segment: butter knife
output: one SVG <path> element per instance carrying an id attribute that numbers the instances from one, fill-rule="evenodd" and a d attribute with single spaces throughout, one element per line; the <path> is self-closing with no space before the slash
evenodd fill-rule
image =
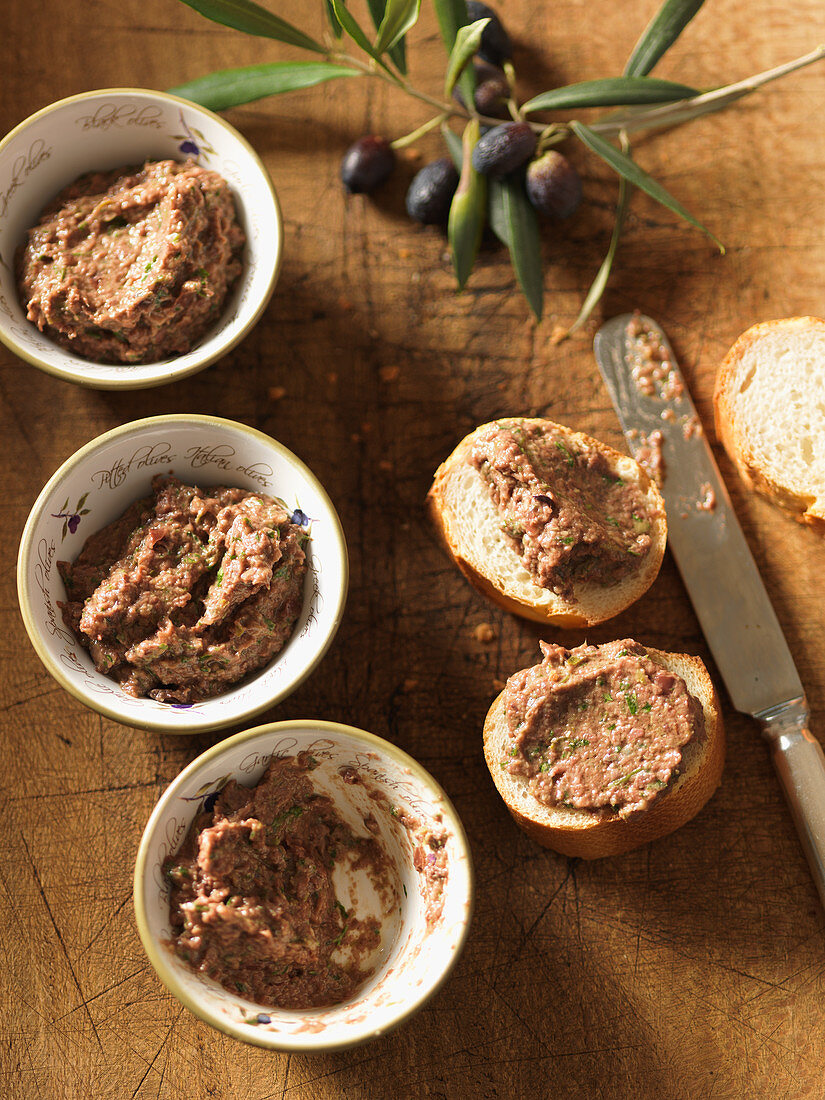
<path id="1" fill-rule="evenodd" d="M 767 742 L 817 888 L 825 907 L 825 753 L 808 729 L 809 708 L 794 662 L 723 482 L 673 352 L 662 329 L 648 317 L 625 313 L 606 322 L 595 336 L 594 353 L 632 454 L 649 466 L 651 457 L 664 460 L 660 486 L 667 510 L 668 543 L 685 584 L 706 639 L 735 709 L 753 716 Z"/>

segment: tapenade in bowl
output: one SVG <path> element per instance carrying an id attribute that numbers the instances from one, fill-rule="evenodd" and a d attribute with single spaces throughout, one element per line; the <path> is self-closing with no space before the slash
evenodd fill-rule
<path id="1" fill-rule="evenodd" d="M 18 593 L 25 626 L 41 661 L 60 684 L 86 705 L 124 724 L 173 733 L 190 733 L 238 724 L 287 696 L 316 666 L 336 633 L 346 598 L 348 571 L 343 531 L 331 502 L 313 474 L 282 444 L 242 424 L 210 416 L 165 415 L 125 424 L 88 443 L 58 469 L 35 502 L 23 532 L 18 559 Z"/>
<path id="2" fill-rule="evenodd" d="M 104 89 L 60 100 L 25 120 L 0 142 L 0 337 L 21 359 L 66 380 L 96 388 L 142 388 L 176 380 L 200 370 L 221 357 L 249 332 L 268 302 L 277 279 L 282 247 L 282 221 L 276 195 L 263 164 L 243 137 L 219 117 L 191 102 L 160 92 L 136 89 Z"/>
<path id="3" fill-rule="evenodd" d="M 134 884 L 135 919 L 146 951 L 161 980 L 184 1005 L 209 1024 L 237 1038 L 271 1049 L 314 1052 L 359 1044 L 404 1022 L 442 986 L 462 950 L 469 927 L 474 890 L 467 840 L 458 815 L 439 785 L 416 761 L 390 743 L 362 730 L 327 722 L 304 720 L 261 726 L 238 734 L 208 750 L 183 771 L 161 798 L 146 827 L 137 856 Z"/>

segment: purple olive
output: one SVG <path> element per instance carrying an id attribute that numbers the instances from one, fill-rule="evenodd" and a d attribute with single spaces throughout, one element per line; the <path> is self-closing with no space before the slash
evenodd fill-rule
<path id="1" fill-rule="evenodd" d="M 526 176 L 526 189 L 529 200 L 538 212 L 550 218 L 559 219 L 567 218 L 575 212 L 582 200 L 582 184 L 579 174 L 569 161 L 559 152 L 550 150 L 529 164 Z"/>
<path id="2" fill-rule="evenodd" d="M 494 118 L 506 119 L 510 117 L 507 107 L 507 101 L 510 95 L 510 88 L 504 71 L 499 67 L 482 60 L 474 59 L 473 65 L 476 81 L 474 100 L 476 110 L 482 115 Z M 463 106 L 466 106 L 461 89 L 457 85 L 453 92 L 453 98 Z"/>
<path id="3" fill-rule="evenodd" d="M 373 191 L 388 178 L 395 166 L 395 154 L 389 143 L 383 137 L 369 135 L 360 138 L 348 148 L 342 160 L 340 172 L 342 182 L 349 193 L 368 193 Z"/>
<path id="4" fill-rule="evenodd" d="M 424 224 L 442 225 L 447 223 L 452 199 L 458 185 L 459 177 L 451 159 L 444 157 L 425 165 L 412 179 L 406 197 L 406 209 L 411 218 Z"/>
<path id="5" fill-rule="evenodd" d="M 467 0 L 467 10 L 469 22 L 474 22 L 488 17 L 490 21 L 483 32 L 479 50 L 479 54 L 484 60 L 498 66 L 512 57 L 512 45 L 510 37 L 498 16 L 491 8 L 477 0 Z"/>
<path id="6" fill-rule="evenodd" d="M 477 142 L 472 154 L 472 163 L 477 172 L 497 178 L 503 178 L 517 169 L 533 156 L 537 143 L 536 135 L 528 124 L 523 122 L 509 122 L 491 129 Z"/>

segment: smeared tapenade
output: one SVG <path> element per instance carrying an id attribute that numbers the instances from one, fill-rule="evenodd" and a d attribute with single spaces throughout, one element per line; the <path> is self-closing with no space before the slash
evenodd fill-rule
<path id="1" fill-rule="evenodd" d="M 505 707 L 510 740 L 508 754 L 500 766 L 529 780 L 529 790 L 543 804 L 625 816 L 648 807 L 679 773 L 685 745 L 706 735 L 701 704 L 690 695 L 682 678 L 651 660 L 643 646 L 628 639 L 599 646 L 585 644 L 572 650 L 542 642 L 543 662 L 509 677 L 505 690 Z"/>
<path id="2" fill-rule="evenodd" d="M 468 457 L 487 482 L 490 494 L 501 515 L 501 527 L 514 546 L 536 584 L 569 599 L 577 582 L 606 585 L 618 582 L 636 570 L 651 548 L 651 510 L 643 489 L 617 475 L 602 452 L 583 447 L 545 423 L 514 420 L 494 423 L 476 437 Z"/>

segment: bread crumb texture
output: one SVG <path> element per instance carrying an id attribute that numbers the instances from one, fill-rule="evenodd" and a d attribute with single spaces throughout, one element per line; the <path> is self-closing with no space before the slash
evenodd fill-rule
<path id="1" fill-rule="evenodd" d="M 747 330 L 732 347 L 719 370 L 714 398 L 717 430 L 729 454 L 744 478 L 755 488 L 805 521 L 818 522 L 825 517 L 825 321 L 810 317 L 797 317 L 762 323 Z"/>

